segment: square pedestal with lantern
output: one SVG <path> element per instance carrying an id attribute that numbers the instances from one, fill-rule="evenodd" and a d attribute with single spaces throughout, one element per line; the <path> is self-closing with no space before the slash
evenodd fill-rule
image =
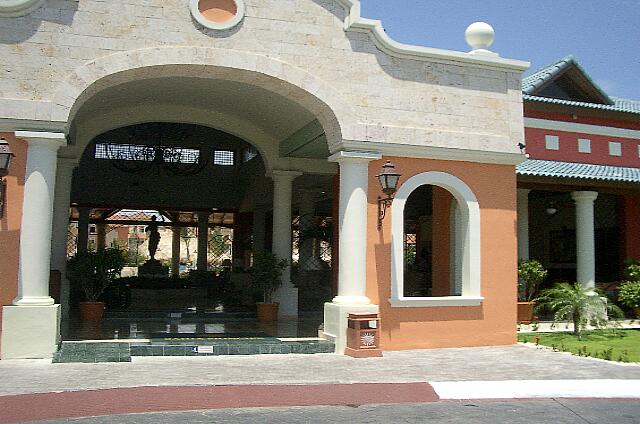
<path id="1" fill-rule="evenodd" d="M 379 347 L 379 319 L 378 314 L 349 314 L 347 321 L 348 325 L 347 330 L 347 346 L 344 354 L 357 358 L 378 357 L 382 357 L 382 352 Z"/>

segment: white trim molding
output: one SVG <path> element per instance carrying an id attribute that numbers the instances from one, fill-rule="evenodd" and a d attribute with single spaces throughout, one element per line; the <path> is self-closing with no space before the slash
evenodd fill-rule
<path id="1" fill-rule="evenodd" d="M 476 197 L 468 185 L 458 178 L 450 174 L 432 171 L 418 174 L 408 179 L 399 189 L 392 204 L 391 279 L 392 286 L 390 304 L 394 307 L 433 307 L 456 306 L 479 306 L 484 299 L 481 295 L 481 255 L 480 232 L 480 208 Z M 434 297 L 404 297 L 404 210 L 407 200 L 412 192 L 422 185 L 432 185 L 440 187 L 450 192 L 457 202 L 461 213 L 461 219 L 459 229 L 462 233 L 462 244 L 461 248 L 462 264 L 461 274 L 462 284 L 462 296 Z"/>
<path id="2" fill-rule="evenodd" d="M 373 150 L 380 153 L 384 156 L 393 156 L 441 160 L 459 161 L 479 163 L 487 163 L 503 165 L 518 165 L 526 160 L 526 155 L 519 153 L 499 152 L 465 149 L 409 144 L 391 143 L 349 140 L 344 140 L 335 148 L 349 150 Z"/>
<path id="3" fill-rule="evenodd" d="M 551 130 L 587 134 L 615 137 L 640 140 L 640 130 L 635 130 L 613 127 L 585 124 L 535 118 L 524 117 L 524 124 L 525 128 L 530 128 Z"/>
<path id="4" fill-rule="evenodd" d="M 382 25 L 381 21 L 361 17 L 361 9 L 360 0 L 339 0 L 349 13 L 345 20 L 344 31 L 352 31 L 370 33 L 375 44 L 382 51 L 390 55 L 397 57 L 421 60 L 432 60 L 446 63 L 465 64 L 504 70 L 522 72 L 529 68 L 530 63 L 525 61 L 502 58 L 497 55 L 486 55 L 455 51 L 411 45 L 400 43 L 389 37 Z"/>

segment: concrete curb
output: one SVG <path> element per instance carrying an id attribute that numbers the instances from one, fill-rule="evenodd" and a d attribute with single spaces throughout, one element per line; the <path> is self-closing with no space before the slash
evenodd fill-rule
<path id="1" fill-rule="evenodd" d="M 488 381 L 436 382 L 430 383 L 441 400 L 470 399 L 521 399 L 544 398 L 640 398 L 640 380 L 610 380 L 522 380 Z"/>

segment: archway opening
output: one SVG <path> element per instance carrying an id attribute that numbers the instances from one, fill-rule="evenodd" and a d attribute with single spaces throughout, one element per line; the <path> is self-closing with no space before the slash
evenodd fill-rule
<path id="1" fill-rule="evenodd" d="M 448 191 L 440 187 L 431 185 L 422 185 L 412 192 L 407 201 L 404 211 L 404 276 L 403 295 L 407 297 L 460 296 L 462 290 L 460 269 L 462 253 L 458 234 L 461 230 L 456 231 L 456 223 L 460 218 L 456 219 L 457 201 Z"/>
<path id="2" fill-rule="evenodd" d="M 147 302 L 144 309 L 157 317 L 175 333 L 174 322 L 179 313 L 185 319 L 195 309 L 210 315 L 202 324 L 214 324 L 210 319 L 224 305 L 227 312 L 252 315 L 257 300 L 247 273 L 255 251 L 276 249 L 275 238 L 281 235 L 271 232 L 277 204 L 272 174 L 285 170 L 292 175 L 290 209 L 291 244 L 286 297 L 294 297 L 299 319 L 285 326 L 275 324 L 265 327 L 270 335 L 301 337 L 317 335 L 318 326 L 322 321 L 322 304 L 334 297 L 331 270 L 332 223 L 334 211 L 333 189 L 336 166 L 326 161 L 329 153 L 327 132 L 321 122 L 336 121 L 327 114 L 317 115 L 328 107 L 294 86 L 286 90 L 292 97 L 283 96 L 258 85 L 266 83 L 264 75 L 255 79 L 255 83 L 184 75 L 167 76 L 168 68 L 154 78 L 154 67 L 143 78 L 112 85 L 83 97 L 81 106 L 75 107 L 70 129 L 73 150 L 82 151 L 80 165 L 76 171 L 71 195 L 72 221 L 81 222 L 81 209 L 89 209 L 89 217 L 82 218 L 97 231 L 86 236 L 97 240 L 98 224 L 106 226 L 128 225 L 122 245 L 138 253 L 127 255 L 136 262 L 149 261 L 149 217 L 156 217 L 160 238 L 154 259 L 161 261 L 167 278 L 183 278 L 184 271 L 203 271 L 220 275 L 229 271 L 228 290 L 194 296 L 199 303 L 167 305 L 167 297 L 160 293 L 159 302 Z M 205 249 L 210 249 L 205 260 L 198 260 L 198 236 L 205 225 L 208 235 Z M 199 334 L 223 328 L 210 325 L 196 327 Z M 207 214 L 207 223 L 199 226 L 199 215 Z M 120 338 L 132 334 L 126 329 L 119 328 Z M 113 337 L 113 329 L 107 329 L 101 337 Z M 111 244 L 109 237 L 101 237 L 103 246 Z M 280 80 L 277 87 L 281 90 L 289 84 Z M 175 231 L 180 240 L 171 246 Z M 313 113 L 306 106 L 316 101 Z M 129 219 L 131 214 L 140 214 L 141 219 Z M 192 330 L 192 326 L 182 325 L 181 330 Z M 136 297 L 132 295 L 130 306 L 134 306 Z M 139 271 L 139 264 L 128 263 Z M 227 297 L 220 303 L 219 295 Z M 118 81 L 127 80 L 120 74 Z"/>

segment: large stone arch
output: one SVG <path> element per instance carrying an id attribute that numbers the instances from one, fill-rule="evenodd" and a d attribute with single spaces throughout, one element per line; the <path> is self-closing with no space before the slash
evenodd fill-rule
<path id="1" fill-rule="evenodd" d="M 343 138 L 353 139 L 351 134 L 357 123 L 353 111 L 343 99 L 341 94 L 327 83 L 306 71 L 280 60 L 253 53 L 210 47 L 157 47 L 118 53 L 94 60 L 77 69 L 56 88 L 52 100 L 52 120 L 71 124 L 77 112 L 86 101 L 101 91 L 113 86 L 138 79 L 169 77 L 190 77 L 223 79 L 257 86 L 292 100 L 313 113 L 324 128 L 330 149 L 340 143 Z"/>

